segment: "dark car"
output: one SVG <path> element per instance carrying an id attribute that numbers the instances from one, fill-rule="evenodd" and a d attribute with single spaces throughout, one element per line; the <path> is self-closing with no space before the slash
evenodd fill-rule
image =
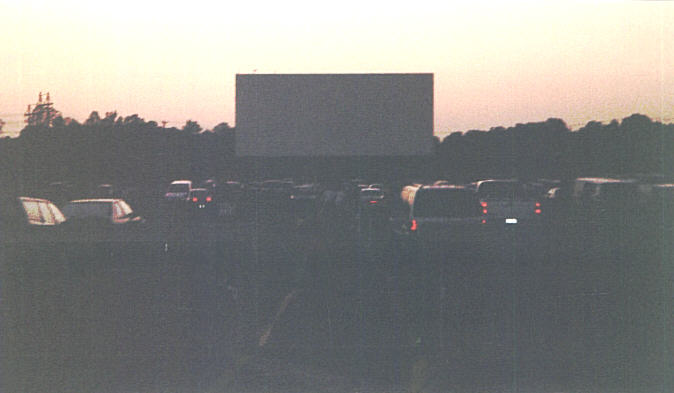
<path id="1" fill-rule="evenodd" d="M 189 202 L 191 210 L 195 213 L 210 213 L 215 212 L 216 205 L 212 193 L 208 190 L 204 188 L 195 188 L 190 191 L 189 198 Z"/>

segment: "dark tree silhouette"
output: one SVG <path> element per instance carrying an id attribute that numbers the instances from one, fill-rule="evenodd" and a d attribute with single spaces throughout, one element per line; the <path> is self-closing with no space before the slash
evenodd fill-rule
<path id="1" fill-rule="evenodd" d="M 202 127 L 198 124 L 198 122 L 190 120 L 187 120 L 185 124 L 182 129 L 182 131 L 188 133 L 193 134 L 197 134 L 201 132 L 202 131 Z"/>

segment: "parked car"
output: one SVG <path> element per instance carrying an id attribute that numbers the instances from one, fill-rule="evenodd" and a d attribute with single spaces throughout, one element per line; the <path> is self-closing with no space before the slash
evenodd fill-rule
<path id="1" fill-rule="evenodd" d="M 212 193 L 208 190 L 204 188 L 195 188 L 190 191 L 189 199 L 189 203 L 191 208 L 193 212 L 198 214 L 215 212 L 216 206 Z"/>
<path id="2" fill-rule="evenodd" d="M 35 241 L 46 240 L 45 235 L 46 231 L 63 223 L 66 219 L 58 207 L 49 200 L 29 197 L 5 197 L 0 200 L 0 242 L 13 241 Z"/>
<path id="3" fill-rule="evenodd" d="M 639 214 L 639 205 L 645 201 L 645 196 L 640 193 L 638 183 L 632 180 L 628 180 L 609 178 L 577 178 L 574 183 L 573 189 L 574 207 L 578 216 L 585 220 L 597 223 L 602 222 L 626 221 L 630 216 Z"/>
<path id="4" fill-rule="evenodd" d="M 189 180 L 176 180 L 171 183 L 168 188 L 164 196 L 166 201 L 173 202 L 187 202 L 189 199 L 189 194 L 192 188 L 192 182 Z"/>
<path id="5" fill-rule="evenodd" d="M 542 207 L 541 200 L 527 191 L 522 183 L 516 180 L 494 179 L 482 180 L 477 182 L 476 193 L 479 199 L 483 214 L 488 222 L 495 223 L 516 224 L 525 222 L 529 223 L 534 222 L 539 218 L 542 212 Z"/>
<path id="6" fill-rule="evenodd" d="M 143 223 L 144 219 L 136 214 L 128 204 L 122 199 L 83 199 L 68 202 L 63 208 L 62 211 L 66 218 L 65 224 L 68 228 L 83 227 L 99 227 L 108 228 L 126 226 Z"/>
<path id="7" fill-rule="evenodd" d="M 379 213 L 383 214 L 388 212 L 388 205 L 387 200 L 384 193 L 381 189 L 377 188 L 365 188 L 360 191 L 359 198 L 359 209 L 361 213 Z"/>
<path id="8" fill-rule="evenodd" d="M 360 190 L 359 196 L 359 200 L 362 207 L 379 207 L 385 203 L 385 194 L 381 189 L 377 188 L 365 188 Z"/>
<path id="9" fill-rule="evenodd" d="M 466 244 L 479 243 L 481 239 L 482 226 L 484 218 L 478 199 L 474 193 L 462 186 L 449 185 L 451 186 L 422 186 L 407 200 L 410 205 L 409 220 L 405 228 L 408 233 L 423 241 L 440 242 L 444 244 L 459 243 Z"/>

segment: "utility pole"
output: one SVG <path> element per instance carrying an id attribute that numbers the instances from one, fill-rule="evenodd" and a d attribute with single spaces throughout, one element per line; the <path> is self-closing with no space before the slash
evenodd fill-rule
<path id="1" fill-rule="evenodd" d="M 53 107 L 53 103 L 50 99 L 50 94 L 48 91 L 45 96 L 45 100 L 43 102 L 43 93 L 39 92 L 38 100 L 31 111 L 31 104 L 28 105 L 27 110 L 24 114 L 24 121 L 27 126 L 42 126 L 51 127 L 53 119 L 61 114 Z"/>

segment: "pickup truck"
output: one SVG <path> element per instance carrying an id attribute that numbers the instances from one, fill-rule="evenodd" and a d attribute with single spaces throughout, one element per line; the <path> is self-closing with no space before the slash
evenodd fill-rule
<path id="1" fill-rule="evenodd" d="M 476 183 L 476 193 L 481 205 L 483 215 L 486 221 L 490 223 L 499 223 L 512 224 L 531 223 L 538 222 L 542 213 L 542 209 L 541 202 L 526 192 L 523 183 L 515 180 L 493 180 L 481 180 Z"/>

